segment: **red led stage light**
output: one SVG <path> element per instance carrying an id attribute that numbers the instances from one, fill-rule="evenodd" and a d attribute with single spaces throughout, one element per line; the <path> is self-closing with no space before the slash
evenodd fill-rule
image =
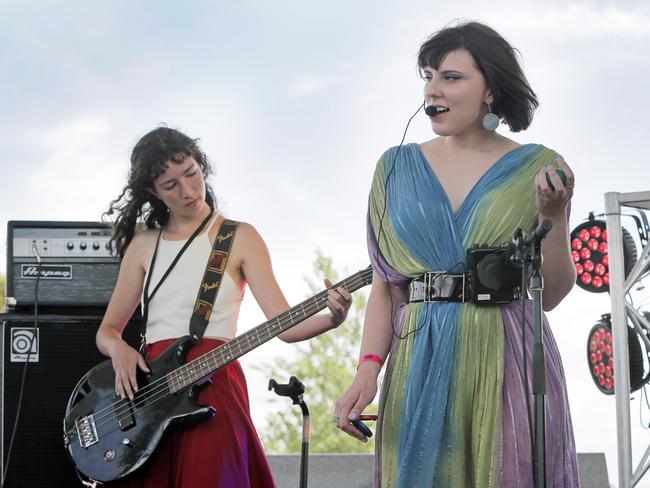
<path id="1" fill-rule="evenodd" d="M 577 273 L 576 283 L 585 290 L 598 293 L 609 291 L 609 266 L 607 233 L 605 221 L 595 219 L 593 214 L 589 214 L 589 219 L 578 226 L 571 233 L 571 254 Z M 624 266 L 626 278 L 637 260 L 637 252 L 636 245 L 632 236 L 626 229 L 622 227 Z"/>
<path id="2" fill-rule="evenodd" d="M 573 229 L 570 235 L 571 258 L 577 274 L 576 284 L 587 291 L 599 293 L 610 291 L 609 242 L 605 221 L 596 219 L 593 212 L 590 212 L 587 220 Z M 614 351 L 611 314 L 607 313 L 592 327 L 588 335 L 587 346 L 587 362 L 590 375 L 598 390 L 605 394 L 611 395 L 615 394 L 614 361 Z M 636 313 L 626 313 L 627 342 L 629 355 L 629 369 L 630 391 L 634 392 L 650 382 L 650 312 L 642 312 L 635 307 Z M 649 276 L 650 266 L 647 249 L 650 233 L 650 227 L 646 214 L 639 209 L 638 215 L 620 214 L 632 218 L 636 224 L 641 250 L 640 258 L 638 258 L 636 243 L 629 231 L 621 227 L 622 237 L 623 273 L 626 280 L 625 287 L 629 288 L 632 284 L 626 282 L 632 279 L 637 283 Z M 634 269 L 634 277 L 629 277 Z M 637 290 L 644 288 L 640 284 Z"/>
<path id="3" fill-rule="evenodd" d="M 588 336 L 587 347 L 587 358 L 590 374 L 597 388 L 604 394 L 613 395 L 615 391 L 614 374 L 613 343 L 611 320 L 611 314 L 603 314 L 601 318 L 592 328 Z M 634 326 L 628 323 L 628 340 L 630 387 L 631 392 L 638 390 L 650 380 L 650 358 L 648 349 Z M 650 312 L 643 312 L 644 317 L 650 320 Z"/>

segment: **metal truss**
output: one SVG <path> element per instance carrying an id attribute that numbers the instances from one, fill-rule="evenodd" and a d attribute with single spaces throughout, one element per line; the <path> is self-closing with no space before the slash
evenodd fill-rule
<path id="1" fill-rule="evenodd" d="M 636 485 L 650 468 L 650 444 L 646 450 L 637 468 L 633 471 L 632 460 L 630 410 L 630 386 L 627 324 L 629 320 L 640 333 L 644 329 L 650 332 L 650 323 L 627 299 L 629 291 L 650 272 L 650 245 L 646 245 L 626 280 L 624 272 L 623 243 L 621 223 L 621 207 L 628 207 L 650 211 L 650 191 L 630 193 L 609 192 L 605 194 L 605 208 L 607 216 L 608 245 L 612 323 L 614 354 L 614 371 L 617 431 L 618 469 L 619 488 L 630 488 Z M 645 333 L 638 334 L 649 348 L 650 342 Z"/>

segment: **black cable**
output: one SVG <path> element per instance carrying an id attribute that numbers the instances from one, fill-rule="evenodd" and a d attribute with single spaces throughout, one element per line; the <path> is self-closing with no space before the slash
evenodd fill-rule
<path id="1" fill-rule="evenodd" d="M 647 430 L 650 429 L 650 421 L 648 421 L 648 424 L 644 424 L 642 416 L 643 412 L 643 400 L 645 400 L 645 405 L 649 412 L 650 410 L 650 403 L 648 399 L 648 390 L 646 390 L 648 384 L 646 383 L 641 389 L 641 400 L 639 400 L 639 415 L 642 427 Z"/>
<path id="2" fill-rule="evenodd" d="M 409 337 L 409 335 L 413 334 L 420 330 L 424 325 L 424 323 L 415 329 L 407 333 L 403 336 L 398 335 L 393 326 L 393 331 L 396 338 L 401 340 L 405 339 Z M 456 266 L 460 265 L 464 265 L 466 263 L 459 261 L 446 271 L 439 273 L 441 274 L 434 275 L 434 284 L 437 279 L 442 277 L 442 275 L 450 273 Z M 463 289 L 463 296 L 465 292 Z"/>
<path id="3" fill-rule="evenodd" d="M 387 206 L 388 184 L 395 167 L 396 160 L 403 145 L 410 124 L 413 119 L 424 106 L 426 104 L 423 102 L 408 120 L 401 140 L 398 146 L 389 171 L 385 179 L 384 190 L 384 204 L 382 214 L 380 218 L 378 235 L 377 236 L 377 253 L 374 258 L 379 262 L 379 256 L 381 241 L 381 237 L 383 230 L 383 222 L 386 214 Z M 407 338 L 409 334 L 403 337 L 398 334 L 395 328 L 395 316 L 394 303 L 387 274 L 383 268 L 379 266 L 382 272 L 384 280 L 387 283 L 388 287 L 390 306 L 390 313 L 391 327 L 396 338 L 401 339 Z M 417 329 L 411 332 L 415 332 L 419 329 Z"/>
<path id="4" fill-rule="evenodd" d="M 614 216 L 620 216 L 633 217 L 635 216 L 629 213 L 617 212 L 611 212 L 609 213 L 604 213 L 596 214 L 592 215 L 595 217 Z"/>
<path id="5" fill-rule="evenodd" d="M 648 402 L 648 397 L 646 389 L 647 384 L 641 388 L 640 393 L 641 397 L 639 400 L 639 421 L 642 427 L 646 430 L 650 429 L 650 424 L 646 425 L 643 420 L 643 406 L 645 400 L 646 407 L 650 408 L 650 404 Z"/>
<path id="6" fill-rule="evenodd" d="M 383 222 L 386 214 L 387 208 L 388 184 L 394 170 L 396 161 L 405 139 L 409 127 L 412 120 L 425 105 L 424 101 L 408 120 L 400 143 L 397 148 L 389 171 L 385 179 L 384 190 L 384 204 L 379 224 L 379 230 L 377 236 L 377 253 L 374 258 L 379 262 L 379 257 L 381 237 L 383 230 Z M 421 329 L 424 323 L 412 331 L 407 333 L 403 336 L 398 333 L 395 328 L 395 308 L 393 299 L 387 274 L 383 268 L 380 266 L 384 281 L 389 285 L 390 317 L 393 334 L 397 339 L 402 340 L 407 338 Z M 456 266 L 466 264 L 462 261 L 456 263 L 450 268 L 441 274 L 450 273 Z M 440 275 L 435 275 L 434 280 L 440 277 Z"/>
<path id="7" fill-rule="evenodd" d="M 40 257 L 36 248 L 36 244 L 33 242 L 33 251 L 37 258 L 37 273 L 35 285 L 34 302 L 34 323 L 22 375 L 18 398 L 16 413 L 9 446 L 7 452 L 6 461 L 4 466 L 2 480 L 0 488 L 4 487 L 6 477 L 10 463 L 10 460 L 22 408 L 22 404 L 27 371 L 31 356 L 32 350 L 38 331 L 38 292 L 42 266 Z"/>
<path id="8" fill-rule="evenodd" d="M 144 352 L 144 347 L 146 343 L 146 328 L 148 317 L 149 303 L 173 269 L 184 253 L 193 241 L 199 234 L 210 220 L 214 213 L 214 209 L 210 206 L 210 212 L 193 232 L 193 233 L 178 252 L 156 285 L 151 293 L 149 293 L 149 287 L 155 264 L 161 238 L 165 227 L 161 228 L 157 239 L 155 249 L 148 268 L 147 275 L 143 290 L 142 325 L 140 336 L 141 340 L 139 349 L 140 353 Z"/>
<path id="9" fill-rule="evenodd" d="M 639 235 L 639 240 L 641 244 L 642 248 L 644 248 L 648 241 L 648 233 L 650 233 L 650 228 L 649 228 L 647 219 L 644 213 L 640 210 L 637 210 L 643 220 L 643 224 L 637 215 L 630 213 L 617 212 L 605 213 L 596 214 L 590 213 L 590 217 L 603 217 L 612 216 L 629 217 L 635 220 L 637 227 L 637 231 Z M 589 218 L 586 220 L 589 221 Z"/>

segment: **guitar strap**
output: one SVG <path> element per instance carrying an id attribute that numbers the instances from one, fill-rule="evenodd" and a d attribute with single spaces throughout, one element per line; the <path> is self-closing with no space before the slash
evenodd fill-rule
<path id="1" fill-rule="evenodd" d="M 202 338 L 208 325 L 210 317 L 223 277 L 236 231 L 238 226 L 238 222 L 230 220 L 224 220 L 221 224 L 208 260 L 191 319 L 189 327 L 192 341 L 196 343 Z"/>

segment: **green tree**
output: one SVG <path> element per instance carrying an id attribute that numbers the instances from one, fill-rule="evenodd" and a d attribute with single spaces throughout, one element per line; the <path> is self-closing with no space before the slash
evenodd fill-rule
<path id="1" fill-rule="evenodd" d="M 4 312 L 5 310 L 5 305 L 6 285 L 6 278 L 4 275 L 0 275 L 0 312 Z"/>
<path id="2" fill-rule="evenodd" d="M 373 436 L 366 445 L 337 429 L 332 422 L 335 401 L 351 384 L 357 364 L 363 319 L 366 303 L 366 294 L 360 290 L 353 294 L 353 302 L 346 321 L 336 329 L 311 340 L 296 345 L 297 350 L 294 358 L 281 358 L 257 368 L 281 383 L 286 383 L 293 374 L 305 385 L 304 399 L 310 409 L 311 427 L 310 452 L 363 453 L 373 452 L 374 447 Z M 266 427 L 260 435 L 267 452 L 283 454 L 301 452 L 302 416 L 299 407 L 291 405 L 289 398 L 274 397 L 272 401 L 284 414 L 270 413 L 266 419 Z M 323 278 L 327 277 L 335 283 L 339 278 L 333 268 L 331 259 L 318 251 L 314 266 L 315 277 L 305 279 L 313 295 L 323 289 Z M 365 412 L 377 412 L 372 404 Z"/>

